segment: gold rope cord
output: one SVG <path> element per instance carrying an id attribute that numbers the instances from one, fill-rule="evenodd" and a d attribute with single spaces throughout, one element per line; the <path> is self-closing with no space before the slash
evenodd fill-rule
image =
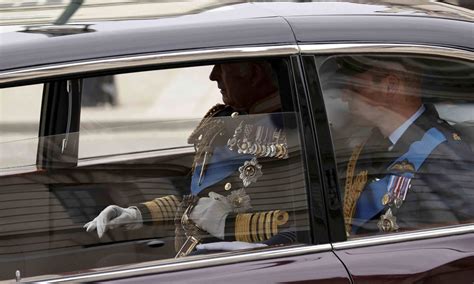
<path id="1" fill-rule="evenodd" d="M 354 177 L 356 166 L 357 161 L 364 145 L 365 144 L 363 144 L 356 146 L 352 153 L 349 161 L 347 166 L 344 199 L 344 213 L 346 233 L 348 236 L 351 231 L 352 220 L 355 210 L 357 201 L 364 187 L 367 182 L 367 178 L 368 170 L 361 171 L 354 179 Z"/>

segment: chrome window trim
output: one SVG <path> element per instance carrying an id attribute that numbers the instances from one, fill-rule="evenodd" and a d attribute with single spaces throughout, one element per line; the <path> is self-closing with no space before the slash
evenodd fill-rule
<path id="1" fill-rule="evenodd" d="M 398 53 L 419 54 L 452 57 L 474 61 L 474 52 L 460 49 L 446 47 L 427 45 L 403 44 L 378 44 L 362 43 L 360 44 L 303 44 L 299 45 L 301 54 L 333 54 L 376 53 Z"/>
<path id="2" fill-rule="evenodd" d="M 68 63 L 54 64 L 38 67 L 29 67 L 0 72 L 0 84 L 11 83 L 34 79 L 51 78 L 60 76 L 77 74 L 98 71 L 112 70 L 163 64 L 175 63 L 194 62 L 208 60 L 231 59 L 268 56 L 285 56 L 299 54 L 323 54 L 346 53 L 402 53 L 421 54 L 454 57 L 469 60 L 474 60 L 474 52 L 460 49 L 446 47 L 427 45 L 403 44 L 388 44 L 358 43 L 356 44 L 311 44 L 289 45 L 272 45 L 260 47 L 246 47 L 224 48 L 175 52 L 162 52 L 154 54 L 125 56 L 101 59 L 93 59 Z"/>
<path id="3" fill-rule="evenodd" d="M 273 46 L 251 47 L 225 48 L 174 52 L 162 52 L 154 54 L 125 56 L 101 59 L 93 59 L 68 63 L 55 64 L 38 67 L 24 68 L 8 71 L 0 72 L 0 84 L 11 83 L 18 81 L 64 76 L 88 72 L 113 70 L 162 64 L 193 62 L 208 60 L 233 59 L 254 57 L 273 56 L 284 56 L 298 54 L 299 50 L 298 45 L 275 45 Z"/>
<path id="4" fill-rule="evenodd" d="M 331 244 L 323 244 L 321 245 L 301 246 L 285 248 L 279 248 L 265 249 L 257 251 L 237 253 L 233 252 L 202 256 L 193 256 L 180 259 L 170 259 L 130 265 L 117 266 L 112 268 L 104 269 L 98 269 L 94 272 L 66 276 L 54 275 L 33 277 L 21 279 L 22 282 L 58 283 L 63 282 L 91 282 L 109 280 L 158 273 L 170 272 L 188 269 L 193 269 L 221 265 L 231 264 L 249 261 L 254 261 L 285 257 L 297 256 L 305 254 L 324 252 L 328 252 L 332 250 Z"/>
<path id="5" fill-rule="evenodd" d="M 411 232 L 404 232 L 381 236 L 375 236 L 364 238 L 335 243 L 333 243 L 333 248 L 336 250 L 341 250 L 364 247 L 378 245 L 397 243 L 402 242 L 419 240 L 442 237 L 465 234 L 474 233 L 474 224 L 469 224 L 465 225 L 461 225 L 452 227 L 431 229 L 427 230 Z"/>

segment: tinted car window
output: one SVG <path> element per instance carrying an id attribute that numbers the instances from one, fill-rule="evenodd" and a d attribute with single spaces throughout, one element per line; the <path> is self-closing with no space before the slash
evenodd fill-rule
<path id="1" fill-rule="evenodd" d="M 420 56 L 355 56 L 334 56 L 318 58 L 320 76 L 339 172 L 339 184 L 343 198 L 346 230 L 348 235 L 355 236 L 403 231 L 473 222 L 474 214 L 474 198 L 473 175 L 474 167 L 473 140 L 474 128 L 472 96 L 474 72 L 472 62 Z"/>
<path id="2" fill-rule="evenodd" d="M 212 70 L 212 66 L 205 66 L 180 69 L 171 69 L 141 72 L 89 78 L 83 80 L 79 159 L 91 157 L 188 146 L 187 137 L 197 125 L 201 116 L 205 114 L 209 108 L 221 100 L 221 95 L 215 83 L 209 80 L 208 76 Z"/>
<path id="3" fill-rule="evenodd" d="M 23 277 L 163 259 L 174 259 L 190 234 L 188 227 L 182 225 L 182 216 L 186 214 L 193 220 L 218 218 L 211 222 L 199 222 L 201 244 L 208 245 L 182 255 L 208 254 L 225 250 L 259 249 L 267 247 L 310 243 L 308 205 L 298 115 L 293 105 L 289 71 L 286 60 L 273 59 L 261 61 L 224 63 L 209 66 L 170 69 L 82 78 L 82 106 L 80 131 L 69 135 L 69 142 L 78 141 L 79 154 L 77 166 L 56 167 L 37 173 L 2 178 L 2 190 L 14 190 L 20 183 L 25 194 L 11 202 L 8 220 L 9 226 L 1 235 L 8 247 L 1 258 L 10 265 L 2 271 L 2 279 L 10 279 L 17 268 Z M 97 222 L 90 226 L 92 221 L 111 206 L 113 217 L 122 216 L 115 225 L 98 228 Z M 187 201 L 194 198 L 209 203 L 222 201 L 223 207 L 215 212 L 196 203 L 196 213 L 189 213 Z M 233 84 L 238 80 L 247 80 L 247 84 Z"/>

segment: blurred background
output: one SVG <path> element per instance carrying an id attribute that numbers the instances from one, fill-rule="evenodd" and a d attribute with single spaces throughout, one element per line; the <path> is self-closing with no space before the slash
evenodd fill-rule
<path id="1" fill-rule="evenodd" d="M 295 0 L 291 1 L 271 0 L 255 0 L 251 1 L 243 0 L 83 0 L 81 7 L 73 16 L 69 21 L 72 22 L 109 19 L 152 18 L 183 14 L 196 13 L 226 5 L 239 3 L 252 2 L 349 2 L 346 0 L 329 0 L 324 1 L 318 0 Z M 59 17 L 71 0 L 0 0 L 0 26 L 14 25 L 37 24 L 51 24 Z M 443 3 L 471 9 L 474 9 L 474 0 L 406 0 L 375 0 L 371 1 L 363 0 L 352 0 L 353 3 L 364 3 L 371 2 L 374 4 L 379 4 L 388 3 L 398 5 L 410 5 L 422 10 L 443 10 L 443 6 L 438 4 Z"/>

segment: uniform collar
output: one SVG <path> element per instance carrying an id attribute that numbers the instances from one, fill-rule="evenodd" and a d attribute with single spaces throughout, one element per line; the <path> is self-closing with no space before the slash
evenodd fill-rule
<path id="1" fill-rule="evenodd" d="M 425 111 L 425 107 L 423 104 L 414 114 L 401 125 L 393 132 L 388 137 L 392 144 L 393 145 L 395 145 L 400 138 L 413 123 L 417 118 L 421 116 L 421 114 Z"/>

